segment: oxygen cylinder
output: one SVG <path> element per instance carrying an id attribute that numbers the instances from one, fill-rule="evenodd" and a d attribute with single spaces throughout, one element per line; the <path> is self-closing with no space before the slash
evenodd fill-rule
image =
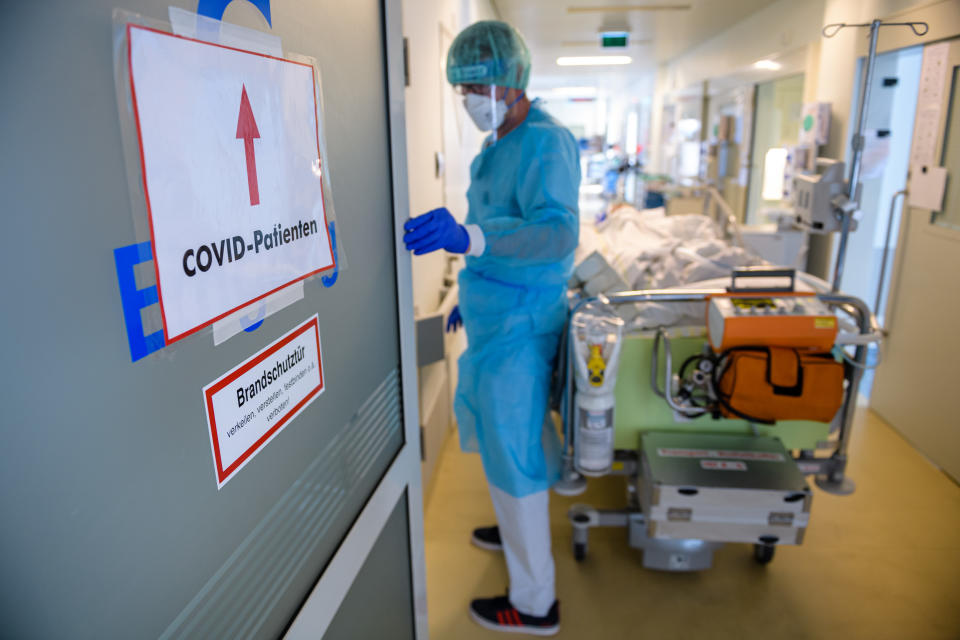
<path id="1" fill-rule="evenodd" d="M 614 449 L 614 404 L 612 395 L 591 395 L 577 391 L 577 408 L 576 458 L 578 467 L 584 472 L 601 473 L 609 469 L 613 463 Z"/>
<path id="2" fill-rule="evenodd" d="M 571 327 L 574 350 L 574 364 L 576 391 L 575 398 L 575 458 L 577 469 L 584 473 L 602 474 L 612 467 L 614 452 L 614 391 L 623 331 L 623 320 L 616 316 L 610 307 L 601 303 L 590 303 L 574 316 Z"/>

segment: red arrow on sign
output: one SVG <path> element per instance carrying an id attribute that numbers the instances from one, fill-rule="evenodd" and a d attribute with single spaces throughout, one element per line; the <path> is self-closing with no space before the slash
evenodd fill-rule
<path id="1" fill-rule="evenodd" d="M 246 90 L 243 84 L 236 135 L 236 139 L 244 139 L 247 173 L 250 202 L 251 206 L 259 204 L 259 196 L 254 146 L 253 140 L 260 137 Z"/>

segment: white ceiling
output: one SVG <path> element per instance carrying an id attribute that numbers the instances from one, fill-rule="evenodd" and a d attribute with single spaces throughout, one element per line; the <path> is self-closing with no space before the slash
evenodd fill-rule
<path id="1" fill-rule="evenodd" d="M 531 51 L 533 60 L 531 86 L 533 90 L 562 86 L 595 86 L 606 92 L 627 91 L 635 95 L 652 91 L 653 75 L 657 65 L 668 61 L 706 41 L 774 1 L 766 0 L 491 0 L 502 18 L 516 27 L 523 35 Z M 556 57 L 607 54 L 624 53 L 634 59 L 630 65 L 611 67 L 558 67 Z M 630 32 L 630 45 L 626 51 L 601 50 L 597 33 L 603 29 L 622 29 Z M 569 7 L 643 6 L 689 5 L 689 10 L 568 12 Z"/>

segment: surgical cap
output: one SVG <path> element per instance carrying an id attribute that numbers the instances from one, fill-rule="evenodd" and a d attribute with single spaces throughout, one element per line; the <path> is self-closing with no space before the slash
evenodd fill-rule
<path id="1" fill-rule="evenodd" d="M 519 33 L 512 26 L 500 21 L 480 21 L 464 29 L 456 38 L 448 51 L 446 70 L 448 80 L 452 85 L 465 84 L 488 84 L 524 90 L 528 84 L 530 69 L 530 53 Z"/>

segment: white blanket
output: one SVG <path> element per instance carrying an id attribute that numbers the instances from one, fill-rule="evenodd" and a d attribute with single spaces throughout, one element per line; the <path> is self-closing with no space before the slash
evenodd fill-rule
<path id="1" fill-rule="evenodd" d="M 766 264 L 761 258 L 742 248 L 734 246 L 724 239 L 720 230 L 712 220 L 702 215 L 690 215 L 666 216 L 663 208 L 640 211 L 630 206 L 620 206 L 601 224 L 583 223 L 576 259 L 577 264 L 594 251 L 600 253 L 631 289 L 666 288 L 728 275 L 734 267 Z"/>
<path id="2" fill-rule="evenodd" d="M 582 222 L 580 240 L 575 260 L 578 265 L 596 251 L 622 280 L 614 290 L 662 289 L 666 288 L 721 289 L 729 285 L 731 272 L 735 267 L 769 265 L 754 253 L 730 243 L 711 219 L 701 215 L 666 216 L 663 208 L 640 210 L 625 205 L 618 208 L 602 223 Z M 663 326 L 672 327 L 704 324 L 705 306 L 701 303 L 679 304 L 642 304 L 634 308 L 620 310 L 620 315 L 629 322 L 629 330 L 640 330 Z M 807 274 L 798 274 L 797 290 L 829 290 L 829 285 Z M 595 294 L 588 283 L 580 283 L 591 296 Z M 750 282 L 756 286 L 762 282 Z"/>

